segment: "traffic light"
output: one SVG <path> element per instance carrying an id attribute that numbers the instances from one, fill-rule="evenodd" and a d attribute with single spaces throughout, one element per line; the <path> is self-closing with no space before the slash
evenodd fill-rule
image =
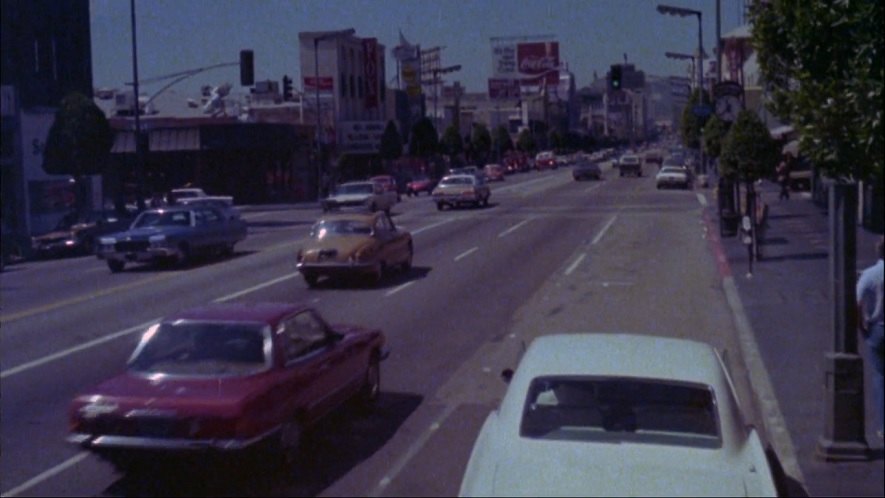
<path id="1" fill-rule="evenodd" d="M 611 65 L 610 72 L 610 88 L 613 90 L 620 90 L 622 87 L 622 68 L 621 64 Z"/>
<path id="2" fill-rule="evenodd" d="M 250 86 L 254 84 L 254 55 L 252 50 L 240 50 L 240 73 L 241 85 L 246 86 Z"/>
<path id="3" fill-rule="evenodd" d="M 283 101 L 289 101 L 293 99 L 293 88 L 292 84 L 293 82 L 291 78 L 286 75 L 285 74 L 282 80 L 283 88 Z"/>

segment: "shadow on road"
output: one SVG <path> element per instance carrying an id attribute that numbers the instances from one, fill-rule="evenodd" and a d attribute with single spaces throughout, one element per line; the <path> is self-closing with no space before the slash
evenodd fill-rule
<path id="1" fill-rule="evenodd" d="M 363 414 L 355 407 L 348 406 L 330 415 L 306 433 L 295 466 L 281 469 L 266 455 L 221 462 L 195 459 L 186 462 L 159 458 L 139 470 L 126 473 L 104 491 L 103 496 L 316 496 L 384 446 L 422 402 L 423 396 L 406 393 L 382 393 L 377 405 L 371 413 Z"/>

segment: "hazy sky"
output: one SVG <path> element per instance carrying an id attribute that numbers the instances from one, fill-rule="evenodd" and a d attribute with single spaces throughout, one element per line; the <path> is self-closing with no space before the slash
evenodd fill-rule
<path id="1" fill-rule="evenodd" d="M 560 58 L 575 75 L 579 88 L 592 82 L 594 71 L 602 78 L 611 64 L 623 62 L 624 55 L 641 70 L 657 76 L 686 75 L 687 61 L 667 59 L 665 51 L 692 53 L 697 49 L 698 18 L 662 15 L 655 9 L 659 3 L 703 11 L 704 52 L 712 54 L 716 33 L 716 0 L 418 0 L 135 0 L 136 10 L 139 74 L 140 80 L 224 62 L 237 61 L 240 49 L 249 48 L 255 52 L 255 80 L 280 80 L 284 74 L 292 77 L 298 89 L 301 78 L 298 44 L 298 32 L 354 28 L 358 37 L 375 37 L 386 47 L 388 81 L 393 81 L 396 65 L 389 51 L 398 44 L 400 29 L 409 42 L 426 48 L 443 45 L 442 66 L 461 64 L 462 71 L 447 75 L 446 82 L 458 81 L 470 91 L 485 91 L 492 69 L 490 37 L 554 35 L 560 44 Z M 90 0 L 94 85 L 98 87 L 120 87 L 132 78 L 130 1 L 124 0 Z M 238 68 L 222 68 L 200 74 L 173 87 L 180 92 L 196 93 L 201 85 L 229 82 L 239 89 Z M 744 0 L 721 0 L 721 31 L 723 35 L 740 25 Z M 148 93 L 161 87 L 156 83 L 142 89 Z"/>

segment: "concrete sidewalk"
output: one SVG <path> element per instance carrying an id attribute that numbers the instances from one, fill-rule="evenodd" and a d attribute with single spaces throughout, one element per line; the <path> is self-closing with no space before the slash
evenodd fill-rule
<path id="1" fill-rule="evenodd" d="M 871 459 L 863 462 L 840 463 L 824 462 L 815 455 L 818 442 L 824 431 L 824 398 L 825 354 L 833 350 L 834 334 L 831 324 L 832 304 L 829 285 L 829 221 L 825 211 L 813 203 L 807 193 L 794 192 L 790 200 L 778 201 L 778 185 L 764 181 L 759 187 L 763 201 L 769 204 L 769 226 L 762 247 L 762 260 L 754 263 L 752 275 L 748 275 L 749 265 L 747 249 L 736 236 L 721 241 L 737 286 L 739 295 L 754 332 L 764 364 L 769 373 L 801 471 L 790 491 L 790 495 L 833 496 L 885 496 L 885 462 L 883 458 L 883 440 L 876 435 L 877 416 L 873 399 L 871 369 L 864 343 L 859 338 L 859 346 L 865 369 L 866 433 Z M 880 235 L 857 226 L 857 269 L 862 270 L 876 261 L 875 242 Z M 718 219 L 714 200 L 708 208 L 713 219 Z"/>

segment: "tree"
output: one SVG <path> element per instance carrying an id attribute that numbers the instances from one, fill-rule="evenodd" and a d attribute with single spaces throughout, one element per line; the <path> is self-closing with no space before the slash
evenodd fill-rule
<path id="1" fill-rule="evenodd" d="M 692 93 L 689 100 L 683 110 L 680 126 L 680 132 L 683 145 L 688 148 L 699 149 L 702 121 L 694 112 L 694 108 L 698 103 L 698 91 L 696 88 Z M 705 105 L 710 105 L 710 97 L 708 92 L 704 91 L 702 100 Z"/>
<path id="2" fill-rule="evenodd" d="M 487 127 L 481 123 L 476 123 L 472 129 L 471 142 L 473 145 L 473 150 L 475 162 L 479 165 L 484 165 L 491 149 L 492 142 L 491 135 Z"/>
<path id="3" fill-rule="evenodd" d="M 82 94 L 74 92 L 63 98 L 55 115 L 55 119 L 49 131 L 43 156 L 43 169 L 49 174 L 73 176 L 76 188 L 76 208 L 79 213 L 84 210 L 87 196 L 85 176 L 102 174 L 106 166 L 114 138 L 110 125 L 105 115 L 92 100 Z"/>
<path id="4" fill-rule="evenodd" d="M 533 135 L 530 130 L 524 129 L 519 133 L 516 146 L 520 151 L 531 154 L 533 155 L 537 148 L 537 145 Z"/>
<path id="5" fill-rule="evenodd" d="M 499 161 L 502 155 L 508 151 L 513 150 L 514 145 L 509 132 L 505 125 L 499 125 L 495 130 L 493 141 L 494 147 L 498 156 Z"/>
<path id="6" fill-rule="evenodd" d="M 441 148 L 443 152 L 453 158 L 464 152 L 464 145 L 458 129 L 453 125 L 451 125 L 445 129 L 441 142 Z"/>
<path id="7" fill-rule="evenodd" d="M 707 155 L 712 158 L 716 158 L 720 156 L 722 148 L 722 144 L 726 136 L 729 129 L 729 123 L 719 119 L 714 113 L 704 126 L 703 130 L 704 150 Z"/>
<path id="8" fill-rule="evenodd" d="M 413 125 L 409 147 L 409 155 L 428 158 L 437 153 L 439 146 L 438 134 L 433 124 L 429 118 L 425 117 Z"/>
<path id="9" fill-rule="evenodd" d="M 723 144 L 719 163 L 720 175 L 729 177 L 738 178 L 748 184 L 765 177 L 771 176 L 778 158 L 777 142 L 772 138 L 766 126 L 753 111 L 745 110 L 740 112 L 727 135 Z"/>
<path id="10" fill-rule="evenodd" d="M 564 146 L 564 140 L 562 134 L 556 129 L 551 129 L 548 133 L 548 140 L 549 148 L 556 150 L 561 150 Z"/>
<path id="11" fill-rule="evenodd" d="M 398 130 L 394 122 L 391 119 L 386 126 L 380 142 L 380 155 L 387 163 L 388 169 L 389 171 L 390 162 L 401 157 L 403 148 L 402 140 Z"/>
<path id="12" fill-rule="evenodd" d="M 883 67 L 885 39 L 881 25 L 884 2 L 809 0 L 774 0 L 767 2 L 756 2 L 751 13 L 753 24 L 752 41 L 770 97 L 769 108 L 787 122 L 791 122 L 799 133 L 801 151 L 829 176 L 836 179 L 862 179 L 877 178 L 881 183 L 885 151 L 883 147 Z"/>

